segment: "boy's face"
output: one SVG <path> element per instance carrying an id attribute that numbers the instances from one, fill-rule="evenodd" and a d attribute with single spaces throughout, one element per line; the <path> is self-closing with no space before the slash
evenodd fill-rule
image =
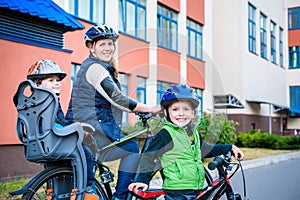
<path id="1" fill-rule="evenodd" d="M 195 112 L 194 110 L 188 101 L 179 101 L 171 104 L 168 108 L 169 115 L 171 122 L 178 126 L 183 127 L 184 127 L 189 124 L 194 117 Z"/>
<path id="2" fill-rule="evenodd" d="M 52 75 L 47 78 L 43 79 L 40 84 L 36 85 L 39 87 L 42 87 L 47 88 L 52 90 L 57 94 L 61 93 L 60 92 L 61 86 L 61 82 L 58 76 L 56 75 Z"/>

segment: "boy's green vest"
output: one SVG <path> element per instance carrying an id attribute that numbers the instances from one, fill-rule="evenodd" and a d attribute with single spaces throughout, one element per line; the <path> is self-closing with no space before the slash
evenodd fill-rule
<path id="1" fill-rule="evenodd" d="M 173 149 L 163 154 L 161 158 L 161 163 L 163 168 L 163 172 L 165 176 L 163 187 L 163 189 L 170 190 L 199 190 L 203 188 L 205 174 L 201 159 L 200 140 L 198 132 L 193 128 L 194 145 L 191 145 L 189 136 L 188 136 L 186 131 L 182 127 L 178 127 L 168 122 L 162 127 L 168 131 L 173 141 L 174 145 Z"/>

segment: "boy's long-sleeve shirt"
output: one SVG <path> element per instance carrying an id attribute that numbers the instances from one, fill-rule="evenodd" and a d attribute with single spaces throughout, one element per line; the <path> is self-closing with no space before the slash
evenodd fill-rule
<path id="1" fill-rule="evenodd" d="M 145 153 L 143 153 L 143 155 L 140 161 L 139 172 L 137 180 L 134 181 L 137 182 L 142 182 L 148 184 L 150 183 L 151 177 L 156 165 L 156 160 L 158 159 L 165 153 L 173 148 L 173 142 L 171 137 L 169 133 L 166 129 L 161 129 L 156 135 L 151 142 Z M 227 153 L 232 147 L 232 145 L 228 144 L 209 144 L 205 142 L 202 138 L 200 134 L 200 141 L 202 157 L 205 158 L 214 157 L 223 154 Z"/>

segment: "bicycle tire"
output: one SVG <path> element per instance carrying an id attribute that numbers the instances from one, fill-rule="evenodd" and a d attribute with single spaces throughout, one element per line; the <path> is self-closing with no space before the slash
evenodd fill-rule
<path id="1" fill-rule="evenodd" d="M 53 184 L 55 182 L 60 181 L 64 184 L 62 188 L 61 185 L 58 187 L 53 188 L 54 191 L 52 200 L 57 199 L 58 195 L 62 194 L 66 194 L 70 193 L 73 188 L 74 185 L 73 180 L 73 172 L 72 168 L 68 167 L 57 167 L 48 171 L 37 178 L 35 182 L 34 182 L 30 185 L 29 186 L 28 192 L 27 192 L 22 196 L 22 200 L 45 200 L 47 199 L 46 194 L 47 185 Z M 102 187 L 99 182 L 95 179 L 95 187 L 97 194 L 103 198 L 104 200 L 108 200 L 108 198 Z M 59 198 L 61 199 L 70 200 L 70 196 L 65 198 Z"/>

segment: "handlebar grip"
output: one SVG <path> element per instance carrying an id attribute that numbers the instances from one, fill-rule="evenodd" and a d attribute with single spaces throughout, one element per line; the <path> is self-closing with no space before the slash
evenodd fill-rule
<path id="1" fill-rule="evenodd" d="M 211 170 L 213 170 L 217 167 L 222 165 L 224 160 L 222 157 L 218 156 L 216 157 L 215 157 L 214 161 L 213 161 L 208 164 L 208 168 Z"/>

